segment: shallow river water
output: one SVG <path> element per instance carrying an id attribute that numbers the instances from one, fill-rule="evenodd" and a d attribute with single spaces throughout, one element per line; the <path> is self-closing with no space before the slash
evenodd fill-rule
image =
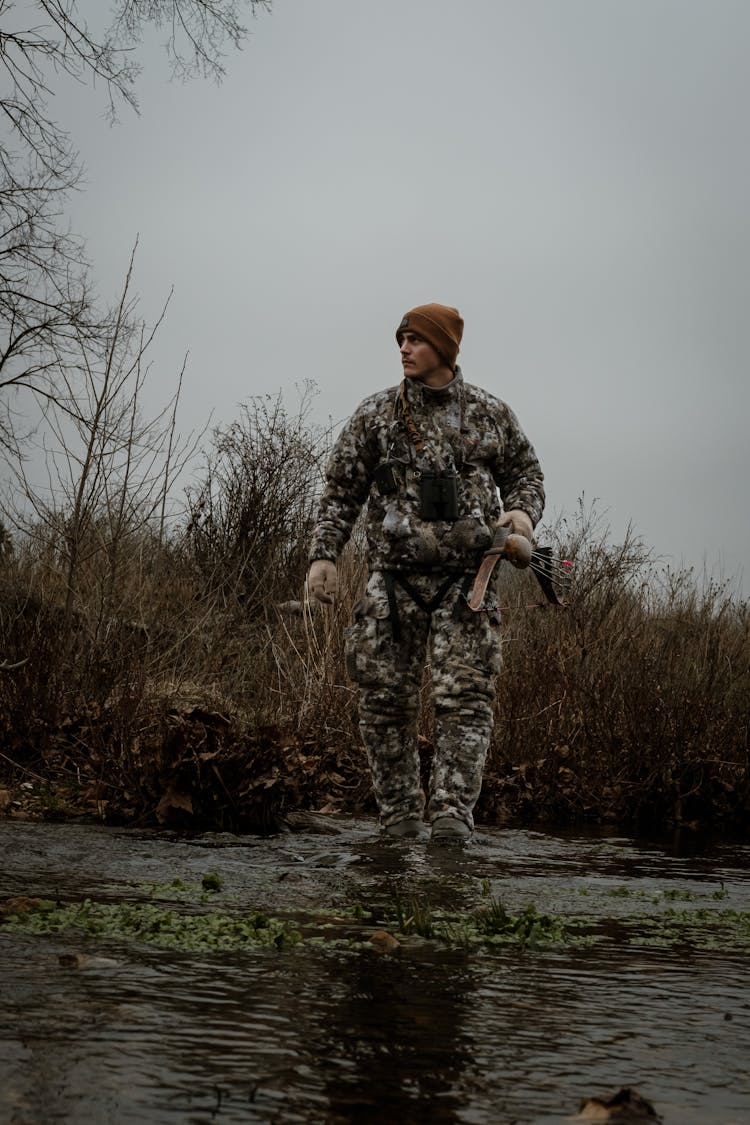
<path id="1" fill-rule="evenodd" d="M 114 936 L 93 937 L 78 928 L 40 935 L 1 925 L 0 1121 L 21 1125 L 41 1123 L 320 1123 L 556 1125 L 576 1115 L 583 1099 L 631 1086 L 650 1102 L 666 1125 L 746 1125 L 750 1120 L 750 846 L 727 842 L 685 847 L 597 833 L 564 836 L 516 830 L 480 830 L 467 848 L 378 840 L 371 820 L 330 819 L 330 833 L 308 830 L 268 839 L 210 835 L 191 838 L 81 825 L 0 821 L 0 898 L 23 895 L 68 902 L 169 901 L 168 883 L 199 887 L 207 872 L 222 880 L 216 893 L 173 898 L 172 907 L 193 917 L 218 909 L 235 913 L 257 911 L 293 919 L 307 940 L 282 948 L 187 953 Z M 528 908 L 577 921 L 579 940 L 527 946 L 454 943 L 406 935 L 390 953 L 370 941 L 386 903 L 420 900 L 458 915 L 485 899 L 518 913 Z"/>

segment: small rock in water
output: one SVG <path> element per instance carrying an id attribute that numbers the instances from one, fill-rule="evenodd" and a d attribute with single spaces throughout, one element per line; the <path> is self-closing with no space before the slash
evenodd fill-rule
<path id="1" fill-rule="evenodd" d="M 386 931 L 382 930 L 377 930 L 371 936 L 370 941 L 376 951 L 380 953 L 391 953 L 396 951 L 400 946 L 399 941 L 392 935 Z"/>
<path id="2" fill-rule="evenodd" d="M 632 1088 L 621 1088 L 609 1098 L 590 1097 L 583 1100 L 579 1112 L 572 1120 L 597 1123 L 604 1122 L 622 1123 L 622 1125 L 654 1125 L 662 1119 L 656 1112 L 653 1105 Z"/>
<path id="3" fill-rule="evenodd" d="M 119 966 L 120 962 L 111 958 L 77 952 L 60 954 L 58 959 L 61 966 L 65 968 L 83 969 L 90 968 L 110 968 Z"/>

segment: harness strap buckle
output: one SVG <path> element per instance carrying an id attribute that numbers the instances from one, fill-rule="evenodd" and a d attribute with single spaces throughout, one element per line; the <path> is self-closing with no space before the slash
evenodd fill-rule
<path id="1" fill-rule="evenodd" d="M 390 615 L 393 640 L 397 643 L 401 640 L 400 620 L 395 590 L 396 583 L 405 591 L 416 605 L 430 616 L 442 603 L 449 589 L 458 581 L 461 576 L 453 574 L 447 576 L 438 588 L 432 598 L 428 601 L 419 593 L 405 577 L 394 571 L 384 571 L 384 576 Z"/>

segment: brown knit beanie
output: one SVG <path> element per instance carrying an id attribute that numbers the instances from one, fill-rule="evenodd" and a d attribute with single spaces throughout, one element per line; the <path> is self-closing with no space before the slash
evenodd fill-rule
<path id="1" fill-rule="evenodd" d="M 404 331 L 412 331 L 429 342 L 452 370 L 455 365 L 463 330 L 463 320 L 456 308 L 434 303 L 414 307 L 402 318 L 396 333 L 396 341 L 400 344 Z"/>

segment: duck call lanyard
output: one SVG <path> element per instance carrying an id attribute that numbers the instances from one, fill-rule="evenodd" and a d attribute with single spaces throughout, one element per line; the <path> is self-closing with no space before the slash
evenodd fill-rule
<path id="1" fill-rule="evenodd" d="M 403 379 L 397 391 L 394 404 L 394 417 L 401 419 L 412 447 L 420 454 L 425 452 L 426 447 L 413 415 L 407 396 L 407 380 Z M 459 410 L 459 434 L 463 434 L 465 406 L 463 385 L 459 384 L 458 388 Z M 459 460 L 463 462 L 463 456 L 459 453 Z M 387 457 L 390 457 L 390 449 Z M 442 459 L 438 455 L 438 461 Z"/>
<path id="2" fill-rule="evenodd" d="M 412 445 L 419 453 L 423 453 L 425 448 L 424 442 L 414 419 L 408 400 L 406 392 L 406 379 L 404 379 L 401 384 L 397 393 L 394 413 L 400 414 L 409 439 Z"/>

